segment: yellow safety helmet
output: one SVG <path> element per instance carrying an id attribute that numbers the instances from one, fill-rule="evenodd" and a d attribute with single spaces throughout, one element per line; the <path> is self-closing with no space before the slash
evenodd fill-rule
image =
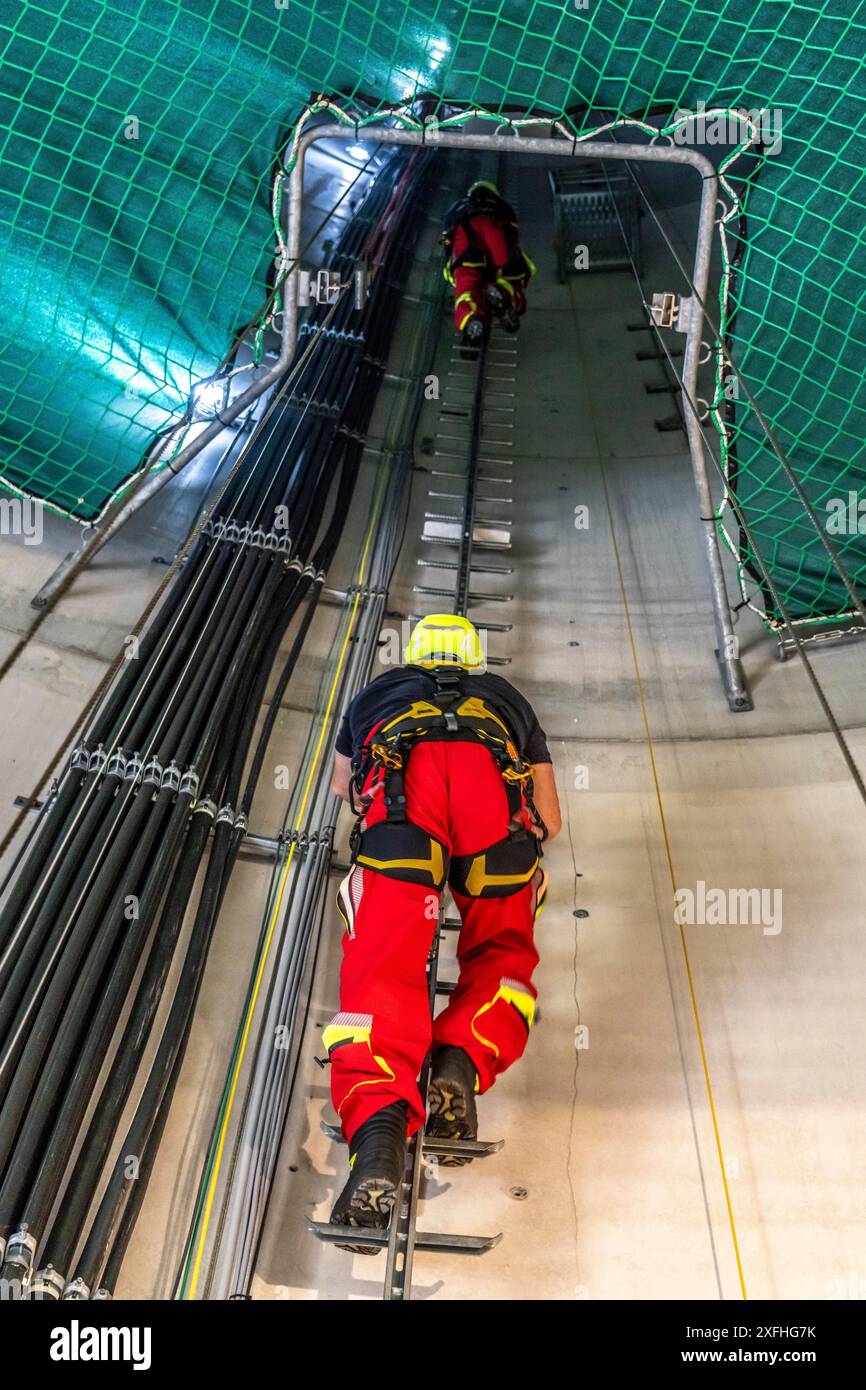
<path id="1" fill-rule="evenodd" d="M 474 194 L 483 190 L 487 191 L 498 197 L 499 192 L 495 182 L 483 180 L 477 180 L 468 188 L 468 196 L 471 198 Z"/>
<path id="2" fill-rule="evenodd" d="M 431 668 L 442 665 L 453 665 L 468 669 L 480 668 L 484 663 L 484 654 L 477 630 L 469 620 L 461 616 L 445 614 L 427 615 L 417 623 L 412 632 L 406 650 L 406 660 L 408 664 Z"/>

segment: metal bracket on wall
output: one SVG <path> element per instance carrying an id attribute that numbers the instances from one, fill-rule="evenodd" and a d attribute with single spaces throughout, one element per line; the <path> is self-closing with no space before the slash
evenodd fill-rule
<path id="1" fill-rule="evenodd" d="M 676 330 L 683 333 L 689 333 L 694 325 L 695 314 L 698 309 L 697 302 L 693 296 L 680 296 L 672 292 L 658 292 L 653 294 L 650 311 L 657 327 Z"/>
<path id="2" fill-rule="evenodd" d="M 338 272 L 325 268 L 315 270 L 299 269 L 297 273 L 298 292 L 297 297 L 298 307 L 309 307 L 314 304 L 331 306 L 336 303 L 344 291 L 352 289 L 355 309 L 360 310 L 364 306 L 369 288 L 369 274 L 365 264 L 361 263 L 356 268 L 350 281 L 342 282 Z"/>

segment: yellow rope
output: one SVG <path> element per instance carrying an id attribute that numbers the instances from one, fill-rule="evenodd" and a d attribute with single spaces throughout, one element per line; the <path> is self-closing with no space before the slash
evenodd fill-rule
<path id="1" fill-rule="evenodd" d="M 654 747 L 639 664 L 619 548 L 617 543 L 607 482 L 602 461 L 601 475 L 615 560 L 621 592 L 648 750 L 668 867 L 675 901 L 677 893 L 677 884 L 666 816 L 657 768 Z M 675 913 L 677 922 L 707 1094 L 739 1281 L 743 1299 L 748 1299 L 730 1191 L 727 1178 L 715 1104 L 693 975 L 683 924 Z"/>

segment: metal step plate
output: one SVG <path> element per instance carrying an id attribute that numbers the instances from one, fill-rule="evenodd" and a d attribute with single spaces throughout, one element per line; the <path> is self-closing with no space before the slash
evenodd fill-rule
<path id="1" fill-rule="evenodd" d="M 427 518 L 420 538 L 424 541 L 446 542 L 460 545 L 463 524 L 460 520 L 448 521 Z M 490 546 L 505 548 L 510 547 L 511 539 L 510 531 L 506 527 L 482 526 L 476 525 L 473 529 L 473 544 L 481 547 Z"/>

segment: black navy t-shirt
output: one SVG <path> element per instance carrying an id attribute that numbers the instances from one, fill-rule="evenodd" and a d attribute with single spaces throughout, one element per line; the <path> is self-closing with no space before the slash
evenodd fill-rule
<path id="1" fill-rule="evenodd" d="M 386 718 L 417 700 L 433 700 L 435 693 L 435 680 L 432 672 L 418 666 L 405 666 L 386 671 L 357 694 L 351 702 L 343 718 L 336 742 L 336 751 L 349 757 L 363 744 L 370 730 Z M 506 680 L 488 671 L 464 675 L 460 688 L 463 693 L 483 699 L 501 716 L 508 727 L 521 754 L 533 764 L 551 762 L 545 735 L 529 702 Z"/>

